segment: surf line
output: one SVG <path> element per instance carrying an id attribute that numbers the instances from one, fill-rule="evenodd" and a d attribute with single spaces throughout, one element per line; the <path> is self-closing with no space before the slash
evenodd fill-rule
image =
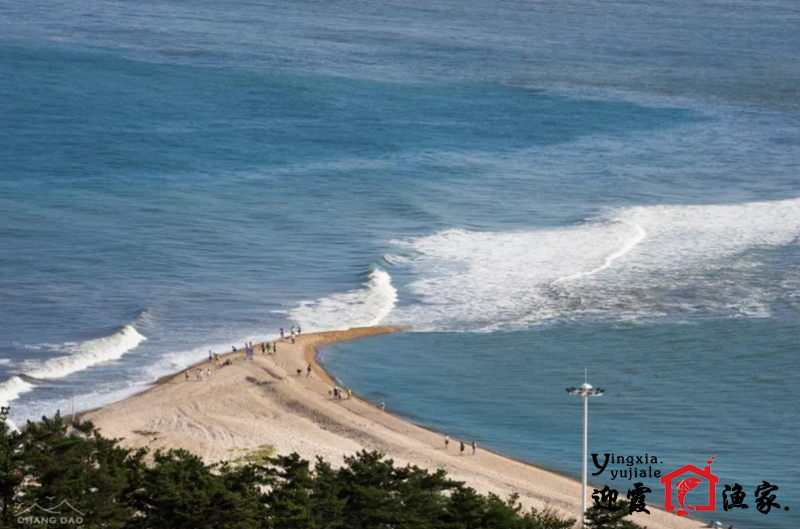
<path id="1" fill-rule="evenodd" d="M 580 272 L 556 279 L 550 284 L 553 286 L 566 282 L 573 281 L 588 276 L 593 275 L 611 267 L 615 261 L 627 254 L 647 237 L 647 232 L 640 225 L 633 223 L 623 221 L 623 223 L 629 225 L 634 229 L 634 236 L 618 250 L 608 255 L 600 266 L 591 270 L 584 272 Z"/>

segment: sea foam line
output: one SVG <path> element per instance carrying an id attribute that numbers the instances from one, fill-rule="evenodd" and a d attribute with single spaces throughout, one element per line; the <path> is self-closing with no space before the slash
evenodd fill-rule
<path id="1" fill-rule="evenodd" d="M 416 301 L 394 308 L 391 322 L 417 330 L 490 332 L 499 329 L 524 327 L 558 319 L 608 318 L 626 321 L 661 317 L 683 322 L 699 317 L 768 317 L 775 299 L 794 303 L 797 298 L 796 289 L 786 288 L 760 271 L 769 266 L 772 249 L 796 244 L 800 236 L 800 197 L 781 200 L 733 204 L 632 206 L 610 209 L 598 218 L 572 225 L 508 231 L 473 231 L 457 228 L 441 230 L 425 236 L 392 241 L 409 259 L 395 265 L 411 278 L 404 286 Z"/>
<path id="2" fill-rule="evenodd" d="M 601 266 L 595 268 L 584 272 L 580 272 L 556 279 L 552 284 L 555 285 L 565 282 L 571 281 L 596 274 L 611 267 L 616 261 L 630 252 L 647 237 L 647 233 L 640 225 L 633 223 L 625 223 L 632 226 L 635 232 L 629 241 L 625 242 L 622 247 L 607 256 Z"/>
<path id="3" fill-rule="evenodd" d="M 84 370 L 96 364 L 117 359 L 147 339 L 131 325 L 124 325 L 110 335 L 81 342 L 70 342 L 50 347 L 68 355 L 55 357 L 33 365 L 18 375 L 13 376 L 0 385 L 0 404 L 5 405 L 16 399 L 23 393 L 31 391 L 35 388 L 35 384 L 22 378 L 24 376 L 33 379 L 51 380 L 61 378 L 73 373 Z"/>

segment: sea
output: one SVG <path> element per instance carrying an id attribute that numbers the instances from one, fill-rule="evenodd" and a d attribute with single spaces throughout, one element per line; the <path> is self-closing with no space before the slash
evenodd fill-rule
<path id="1" fill-rule="evenodd" d="M 605 391 L 589 402 L 589 452 L 639 457 L 648 464 L 612 464 L 589 483 L 627 493 L 638 480 L 651 489 L 646 503 L 663 508 L 665 486 L 650 474 L 695 465 L 717 475 L 716 511 L 691 515 L 744 528 L 800 528 L 800 416 L 796 383 L 800 342 L 800 7 L 796 0 L 528 0 L 246 1 L 0 0 L 0 400 L 16 425 L 52 413 L 92 408 L 142 390 L 159 377 L 245 342 L 274 338 L 280 327 L 300 326 L 303 332 L 380 324 L 406 325 L 410 331 L 321 349 L 321 359 L 345 387 L 420 424 L 576 478 L 581 472 L 582 403 L 564 390 L 587 382 Z M 750 508 L 723 508 L 723 488 L 740 484 Z M 610 471 L 636 467 L 649 477 L 611 479 Z M 775 494 L 772 508 L 758 500 L 757 487 Z"/>

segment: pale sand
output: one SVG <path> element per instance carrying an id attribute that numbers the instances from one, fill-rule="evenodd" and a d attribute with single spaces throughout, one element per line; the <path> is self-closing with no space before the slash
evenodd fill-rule
<path id="1" fill-rule="evenodd" d="M 468 444 L 463 456 L 459 454 L 459 440 L 451 439 L 449 449 L 444 448 L 443 435 L 405 421 L 355 397 L 351 400 L 333 400 L 330 393 L 334 381 L 316 362 L 315 347 L 336 342 L 398 331 L 397 327 L 372 327 L 301 335 L 294 346 L 287 340 L 279 341 L 277 355 L 262 355 L 258 343 L 254 360 L 245 359 L 243 352 L 230 353 L 217 363 L 207 361 L 198 366 L 212 369 L 211 379 L 196 380 L 193 366 L 189 382 L 183 372 L 163 379 L 149 390 L 84 414 L 82 418 L 92 421 L 105 435 L 121 439 L 125 446 L 154 449 L 185 448 L 210 462 L 240 457 L 248 450 L 264 445 L 273 445 L 280 455 L 295 452 L 312 462 L 318 454 L 335 465 L 361 449 L 381 451 L 401 465 L 408 463 L 431 469 L 442 468 L 453 478 L 465 482 L 482 493 L 493 492 L 503 497 L 517 492 L 523 505 L 541 508 L 549 506 L 564 516 L 575 517 L 580 509 L 580 482 L 479 448 L 474 457 Z M 654 508 L 663 501 L 663 489 L 658 488 L 646 497 L 651 514 L 637 514 L 633 520 L 652 529 L 705 527 L 700 522 L 676 516 Z M 623 498 L 630 483 L 625 482 L 617 486 Z M 307 379 L 305 369 L 310 362 L 314 373 Z M 232 359 L 232 365 L 221 367 L 223 359 Z"/>

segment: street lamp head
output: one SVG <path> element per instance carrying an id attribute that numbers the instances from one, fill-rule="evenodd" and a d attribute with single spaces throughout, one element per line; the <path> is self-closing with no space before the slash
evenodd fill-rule
<path id="1" fill-rule="evenodd" d="M 575 395 L 579 396 L 588 397 L 600 396 L 604 394 L 604 389 L 600 388 L 593 388 L 589 383 L 585 383 L 578 387 L 572 387 L 566 388 L 567 393 L 571 395 Z"/>

